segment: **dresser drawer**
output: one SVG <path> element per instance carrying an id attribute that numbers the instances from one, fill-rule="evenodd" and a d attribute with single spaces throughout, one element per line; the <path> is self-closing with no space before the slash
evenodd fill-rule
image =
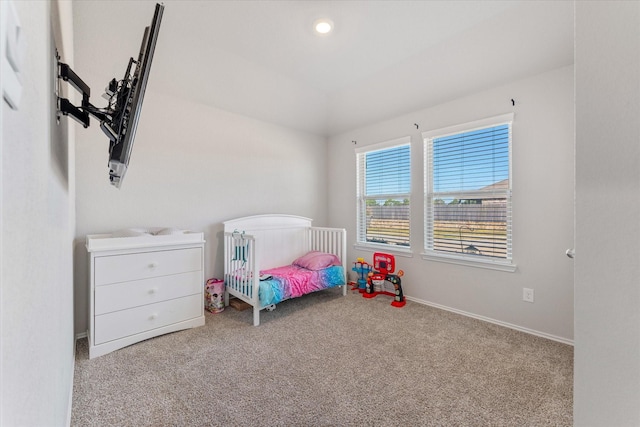
<path id="1" fill-rule="evenodd" d="M 171 300 L 101 315 L 95 317 L 95 324 L 94 345 L 100 344 L 150 330 L 197 317 L 202 315 L 203 305 L 202 295 L 198 294 Z"/>
<path id="2" fill-rule="evenodd" d="M 97 287 L 94 294 L 95 302 L 95 316 L 116 311 L 173 299 L 180 297 L 202 293 L 203 287 L 201 270 L 186 273 L 112 284 Z"/>
<path id="3" fill-rule="evenodd" d="M 94 276 L 95 286 L 110 284 L 129 281 L 202 270 L 202 248 L 190 248 L 186 249 L 146 252 L 118 255 L 95 257 Z"/>

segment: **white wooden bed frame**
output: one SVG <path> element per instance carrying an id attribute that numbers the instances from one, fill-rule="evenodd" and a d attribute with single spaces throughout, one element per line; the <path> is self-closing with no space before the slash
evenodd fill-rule
<path id="1" fill-rule="evenodd" d="M 293 215 L 268 214 L 238 218 L 224 222 L 224 252 L 225 306 L 229 306 L 229 297 L 233 296 L 253 306 L 253 325 L 258 326 L 260 322 L 260 310 L 267 308 L 271 310 L 275 306 L 260 307 L 259 294 L 259 271 L 289 265 L 297 258 L 312 250 L 335 254 L 341 260 L 345 275 L 343 295 L 347 294 L 346 267 L 346 230 L 337 228 L 311 227 L 312 219 Z M 243 271 L 242 277 L 237 273 Z"/>

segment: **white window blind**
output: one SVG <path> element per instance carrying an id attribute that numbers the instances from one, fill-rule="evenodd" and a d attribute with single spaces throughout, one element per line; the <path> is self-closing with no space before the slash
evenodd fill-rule
<path id="1" fill-rule="evenodd" d="M 356 151 L 358 176 L 357 192 L 358 232 L 357 240 L 359 244 L 372 245 L 387 245 L 408 248 L 410 243 L 410 138 L 406 137 Z"/>
<path id="2" fill-rule="evenodd" d="M 434 253 L 510 262 L 512 258 L 511 217 L 511 140 L 512 114 L 470 124 L 423 134 L 425 138 L 425 251 Z"/>

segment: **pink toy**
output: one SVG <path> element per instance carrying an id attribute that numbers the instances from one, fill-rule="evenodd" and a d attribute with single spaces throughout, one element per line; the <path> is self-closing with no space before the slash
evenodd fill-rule
<path id="1" fill-rule="evenodd" d="M 216 278 L 211 279 L 207 280 L 205 290 L 205 309 L 212 313 L 218 313 L 224 311 L 224 296 L 225 288 L 224 281 Z"/>

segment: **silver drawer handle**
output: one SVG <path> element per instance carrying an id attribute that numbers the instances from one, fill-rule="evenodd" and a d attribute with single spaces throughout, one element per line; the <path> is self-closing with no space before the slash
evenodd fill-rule
<path id="1" fill-rule="evenodd" d="M 157 313 L 154 313 L 150 315 L 149 320 L 154 320 L 158 317 Z"/>
<path id="2" fill-rule="evenodd" d="M 149 289 L 149 294 L 155 294 L 158 290 L 158 288 L 156 287 Z"/>
<path id="3" fill-rule="evenodd" d="M 158 266 L 158 262 L 156 261 L 154 261 L 149 264 L 149 268 L 154 269 L 152 268 L 156 268 Z"/>
<path id="4" fill-rule="evenodd" d="M 575 257 L 575 249 L 573 248 L 566 250 L 566 254 L 569 258 L 574 259 Z"/>

